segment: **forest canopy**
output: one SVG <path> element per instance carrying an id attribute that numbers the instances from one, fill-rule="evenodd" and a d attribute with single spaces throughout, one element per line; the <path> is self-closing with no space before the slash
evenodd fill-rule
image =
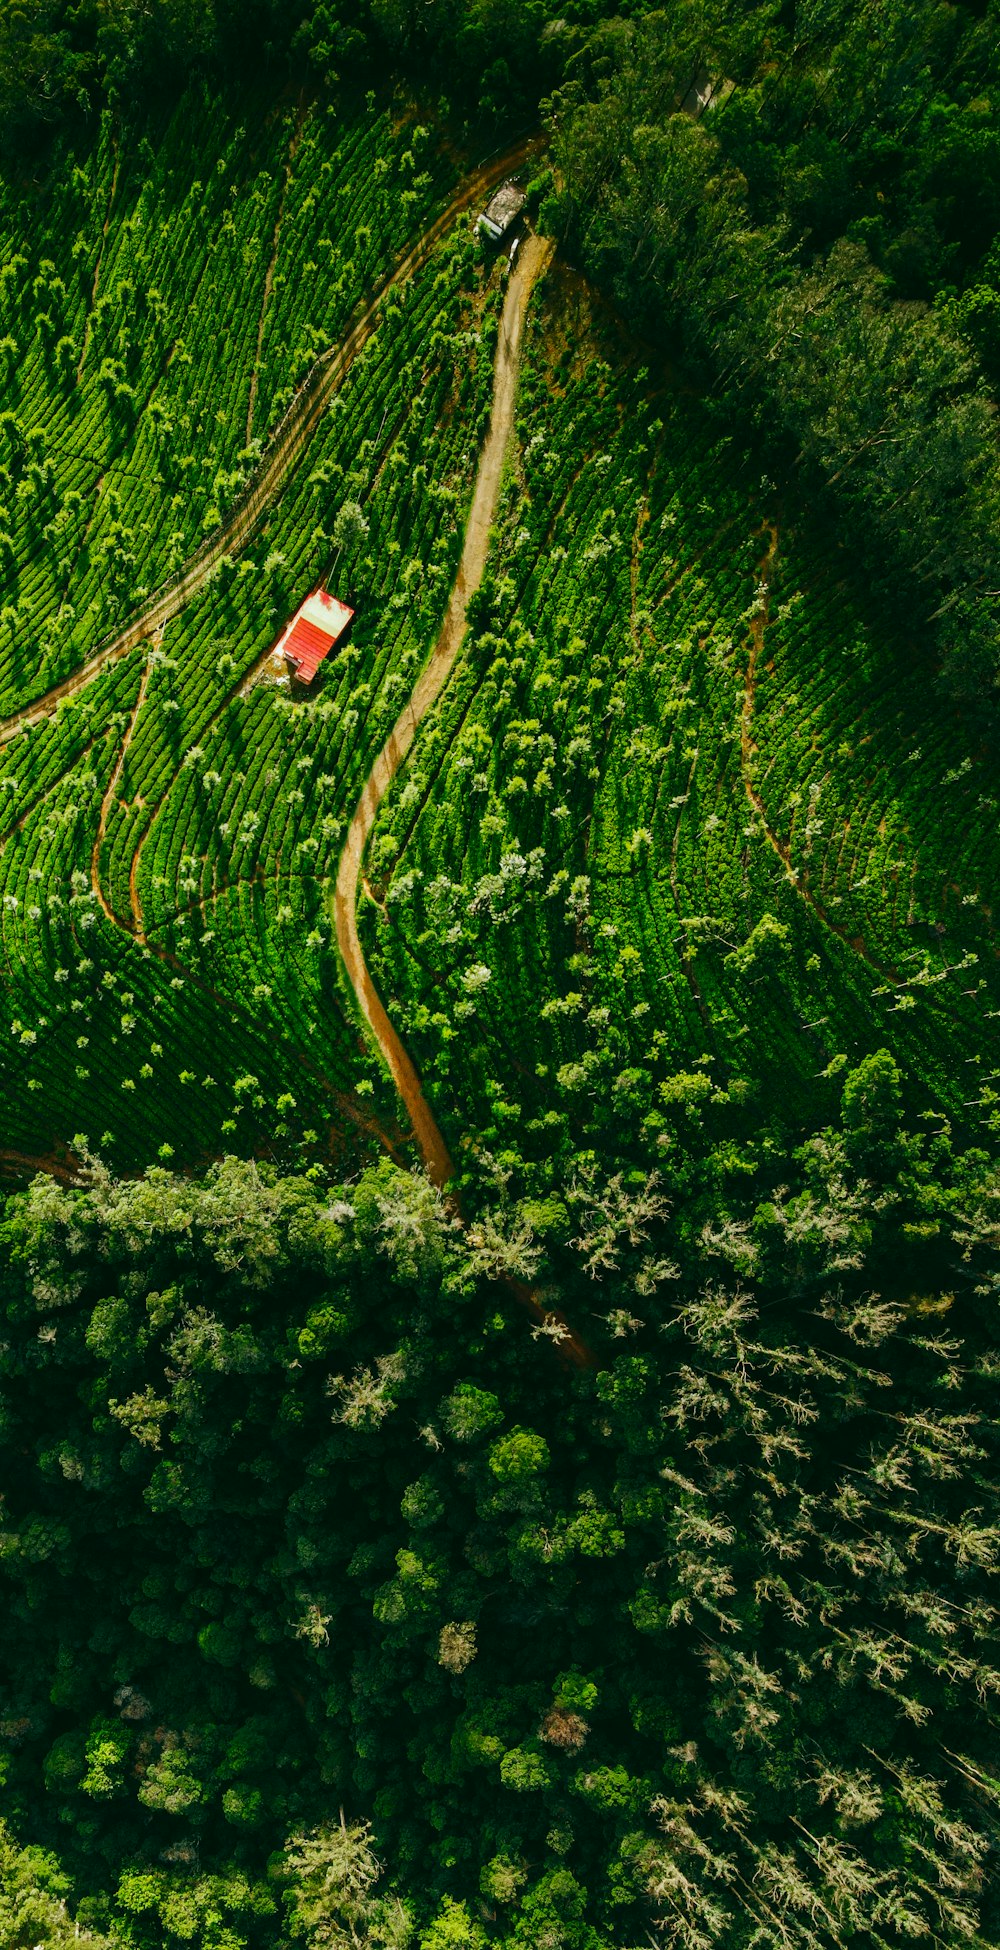
<path id="1" fill-rule="evenodd" d="M 996 1495 L 1000 1182 L 991 726 L 1000 597 L 1000 147 L 996 4 L 634 6 L 502 0 L 25 0 L 0 8 L 0 358 L 4 670 L 3 1073 L 25 1184 L 0 1206 L 0 1950 L 358 1950 L 813 1950 L 1000 1943 Z M 413 1141 L 337 955 L 336 898 L 347 825 L 451 609 L 512 299 L 533 253 L 491 544 L 443 708 L 378 809 L 358 910 L 359 939 L 457 1167 L 447 1194 L 403 1164 Z M 258 683 L 280 623 L 333 562 L 357 621 L 313 697 Z M 279 430 L 351 339 L 355 349 L 250 547 L 219 541 Z M 516 135 L 531 219 L 559 248 L 490 256 L 475 235 L 485 154 L 499 182 Z M 163 576 L 191 594 L 153 637 L 123 641 Z M 220 550 L 196 586 L 185 569 L 214 534 Z"/>
<path id="2" fill-rule="evenodd" d="M 786 28 L 765 13 L 681 6 L 596 30 L 553 101 L 554 159 L 564 189 L 550 217 L 564 246 L 612 293 L 642 333 L 665 342 L 705 390 L 708 406 L 753 428 L 791 503 L 829 493 L 844 537 L 879 586 L 909 592 L 909 609 L 959 691 L 991 695 L 999 678 L 1000 486 L 996 393 L 1000 372 L 1000 129 L 995 9 L 981 16 L 928 3 L 841 11 L 824 19 L 803 6 Z M 707 103 L 697 117 L 680 111 L 698 84 Z"/>
<path id="3" fill-rule="evenodd" d="M 15 1944 L 63 1944 L 57 1902 L 68 1889 L 79 1926 L 134 1946 L 382 1943 L 444 1945 L 819 1945 L 997 1939 L 997 1894 L 987 1871 L 999 1804 L 992 1727 L 996 1672 L 996 1162 L 905 1128 L 893 1063 L 875 1056 L 846 1077 L 842 1119 L 724 1195 L 711 1165 L 676 1198 L 670 1172 L 606 1176 L 582 1165 L 547 1194 L 499 1182 L 466 1232 L 426 1181 L 386 1163 L 333 1190 L 230 1159 L 197 1182 L 158 1168 L 119 1183 L 94 1159 L 82 1191 L 41 1180 L 9 1201 L 2 1230 L 4 1738 L 9 1835 L 0 1854 L 0 1902 L 26 1919 Z M 546 1302 L 534 1324 L 517 1299 L 527 1279 Z"/>

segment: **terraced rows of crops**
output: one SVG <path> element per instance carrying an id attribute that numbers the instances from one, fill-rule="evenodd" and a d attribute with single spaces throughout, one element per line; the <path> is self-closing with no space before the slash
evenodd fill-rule
<path id="1" fill-rule="evenodd" d="M 736 463 L 706 417 L 635 368 L 611 370 L 576 285 L 556 276 L 536 314 L 496 558 L 463 665 L 386 806 L 371 849 L 375 899 L 363 903 L 363 935 L 373 974 L 418 1062 L 447 1137 L 478 1131 L 489 1150 L 528 1129 L 541 1156 L 610 1127 L 623 1146 L 638 1127 L 669 1144 L 671 1126 L 703 1105 L 745 1099 L 749 1132 L 762 1105 L 811 1110 L 845 1065 L 876 1046 L 890 1046 L 927 1102 L 975 1124 L 993 1115 L 986 1028 L 1000 1001 L 989 887 L 997 881 L 998 823 L 968 733 L 886 617 L 867 610 L 846 561 Z"/>
<path id="2" fill-rule="evenodd" d="M 470 349 L 462 295 L 473 268 L 467 229 L 438 255 L 355 368 L 336 414 L 316 442 L 313 471 L 288 494 L 262 542 L 278 587 L 262 618 L 258 577 L 238 571 L 227 594 L 212 592 L 182 619 L 171 658 L 206 704 L 204 717 L 193 699 L 183 721 L 184 758 L 174 772 L 148 712 L 130 747 L 123 808 L 113 842 L 112 877 L 120 912 L 128 914 L 128 883 L 137 857 L 136 889 L 147 934 L 202 969 L 213 984 L 235 995 L 251 990 L 287 1024 L 293 1020 L 335 1076 L 350 1070 L 354 1046 L 337 986 L 322 891 L 335 869 L 345 821 L 369 763 L 419 669 L 450 587 L 475 456 L 470 434 L 488 401 L 490 338 Z M 358 599 L 359 615 L 350 647 L 329 670 L 315 703 L 292 701 L 265 680 L 218 710 L 219 611 L 225 617 L 231 686 L 272 642 L 277 620 L 334 560 L 337 583 Z M 345 497 L 362 509 L 367 530 L 342 551 L 316 534 L 316 515 Z M 370 426 L 380 435 L 366 446 L 363 429 Z"/>
<path id="3" fill-rule="evenodd" d="M 267 110 L 224 135 L 200 98 L 187 99 L 155 147 L 148 141 L 121 156 L 108 130 L 87 165 L 52 172 L 51 203 L 40 211 L 17 202 L 0 211 L 0 520 L 0 713 L 8 713 L 61 679 L 214 528 L 242 486 L 264 439 L 320 351 L 337 340 L 358 301 L 382 281 L 402 245 L 420 231 L 451 176 L 420 125 L 368 111 L 346 123 L 331 109 Z"/>
<path id="4" fill-rule="evenodd" d="M 31 1153 L 81 1131 L 120 1162 L 149 1155 L 155 1141 L 188 1158 L 266 1142 L 322 1154 L 330 1126 L 366 1129 L 373 1109 L 391 1130 L 394 1106 L 375 1061 L 363 1052 L 338 983 L 322 899 L 352 798 L 433 637 L 450 588 L 489 395 L 497 292 L 482 292 L 482 266 L 466 219 L 439 245 L 423 273 L 389 291 L 377 330 L 355 362 L 297 474 L 246 556 L 229 563 L 153 644 L 142 645 L 4 750 L 0 877 L 11 1048 L 4 1067 L 19 1110 L 8 1122 L 11 1143 Z M 353 639 L 313 700 L 292 700 L 261 665 L 287 614 L 327 569 L 359 608 Z M 262 378 L 301 338 L 302 286 L 288 274 L 286 338 L 265 344 L 258 409 L 272 419 L 285 402 Z M 308 166 L 309 128 L 298 124 L 284 201 L 290 263 L 304 247 L 306 221 L 291 191 Z M 385 265 L 398 242 L 398 221 L 365 242 L 373 264 Z M 323 182 L 332 132 L 319 125 L 309 172 Z M 352 295 L 347 286 L 317 313 L 332 334 Z M 402 209 L 422 216 L 432 172 L 422 170 Z M 388 170 L 371 176 L 370 215 L 384 213 Z M 364 191 L 364 172 L 352 147 L 349 179 Z M 332 228 L 331 212 L 314 197 L 313 221 Z M 346 1107 L 339 1093 L 358 1080 L 361 1092 Z M 352 201 L 345 212 L 352 237 L 359 213 Z"/>
<path id="5" fill-rule="evenodd" d="M 967 733 L 853 583 L 849 563 L 746 469 L 704 413 L 622 353 L 570 274 L 558 272 L 535 301 L 495 549 L 458 668 L 382 813 L 362 898 L 363 936 L 377 983 L 423 1071 L 449 1141 L 578 1148 L 599 1131 L 669 1143 L 673 1125 L 715 1103 L 803 1107 L 866 1049 L 888 1043 L 931 1104 L 976 1122 L 993 1116 L 982 1029 L 997 1005 L 993 917 L 997 824 Z M 454 577 L 477 454 L 487 425 L 501 271 L 483 263 L 464 218 L 411 280 L 395 284 L 300 468 L 254 540 L 168 626 L 3 750 L 0 879 L 11 1143 L 32 1154 L 80 1131 L 125 1163 L 161 1145 L 186 1158 L 267 1143 L 318 1159 L 335 1131 L 393 1142 L 398 1107 L 338 971 L 329 910 L 339 851 L 356 796 L 432 645 Z M 224 158 L 189 101 L 157 152 L 120 159 L 108 135 L 15 250 L 16 211 L 7 210 L 5 471 L 6 601 L 0 613 L 2 708 L 24 703 L 78 664 L 96 639 L 216 524 L 308 369 L 423 226 L 451 175 L 425 129 L 368 112 L 352 124 L 301 106 L 233 131 Z M 358 606 L 354 637 L 307 702 L 276 685 L 266 654 L 287 614 L 323 575 Z"/>

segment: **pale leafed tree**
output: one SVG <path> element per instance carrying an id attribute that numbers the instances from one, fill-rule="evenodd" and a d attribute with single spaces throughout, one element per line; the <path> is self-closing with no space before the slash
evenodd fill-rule
<path id="1" fill-rule="evenodd" d="M 342 1810 L 339 1823 L 329 1823 L 288 1839 L 280 1872 L 286 1883 L 287 1926 L 292 1937 L 304 1939 L 310 1950 L 358 1950 L 361 1945 L 372 1946 L 372 1950 L 402 1950 L 412 1937 L 412 1924 L 405 1905 L 393 1894 L 379 1890 L 384 1870 L 373 1849 L 371 1827 L 368 1822 L 347 1823 Z"/>

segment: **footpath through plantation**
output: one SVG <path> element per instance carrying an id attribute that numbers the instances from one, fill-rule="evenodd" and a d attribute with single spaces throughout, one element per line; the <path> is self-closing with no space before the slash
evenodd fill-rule
<path id="1" fill-rule="evenodd" d="M 990 238 L 952 237 L 949 142 L 994 169 L 986 109 L 946 94 L 963 63 L 992 89 L 978 27 L 924 19 L 902 97 L 896 29 L 880 15 L 879 155 L 939 143 L 907 229 L 887 162 L 876 231 L 840 161 L 868 86 L 856 30 L 675 14 L 505 30 L 457 8 L 448 45 L 473 94 L 460 115 L 415 14 L 261 6 L 296 85 L 165 79 L 155 106 L 126 103 L 129 63 L 155 26 L 76 14 L 43 0 L 53 39 L 0 18 L 0 98 L 46 123 L 57 71 L 75 108 L 0 173 L 0 1162 L 11 1190 L 0 1217 L 0 1950 L 489 1950 L 885 1950 L 998 1944 L 996 1301 L 1000 1292 L 1000 791 L 988 681 L 995 573 L 983 511 L 999 505 L 981 414 L 995 431 Z M 273 651 L 287 624 L 324 587 L 353 619 L 305 686 Z M 499 249 L 476 229 L 486 197 L 516 176 L 524 206 Z M 419 77 L 368 91 L 376 47 Z M 760 281 L 760 316 L 747 323 L 742 260 Z"/>
<path id="2" fill-rule="evenodd" d="M 352 1077 L 343 1004 L 331 990 L 321 886 L 344 825 L 335 814 L 365 758 L 365 739 L 420 656 L 419 629 L 446 577 L 474 461 L 458 406 L 489 395 L 489 344 L 477 379 L 464 357 L 472 235 L 447 212 L 425 224 L 425 240 L 403 257 L 383 306 L 370 307 L 339 354 L 334 331 L 374 275 L 350 258 L 334 280 L 334 244 L 326 237 L 316 318 L 303 322 L 296 260 L 305 247 L 294 204 L 323 190 L 358 255 L 391 266 L 401 213 L 431 216 L 434 173 L 415 164 L 428 133 L 418 125 L 396 133 L 392 172 L 389 120 L 370 117 L 337 148 L 321 139 L 327 116 L 290 130 L 281 222 L 269 236 L 255 368 L 234 373 L 242 426 L 248 385 L 259 416 L 271 334 L 284 376 L 316 371 L 290 413 L 292 438 L 266 450 L 244 438 L 200 525 L 214 532 L 175 588 L 64 679 L 75 585 L 71 578 L 53 618 L 54 654 L 20 681 L 26 709 L 10 717 L 3 789 L 11 818 L 4 858 L 4 924 L 9 964 L 58 982 L 51 1010 L 11 1024 L 25 1129 L 10 1132 L 23 1152 L 49 1148 L 56 1105 L 63 1137 L 82 1126 L 126 1158 L 150 1152 L 153 1129 L 191 1158 L 208 1155 L 245 1122 L 250 1143 L 295 1135 L 324 1152 L 332 1111 L 369 1123 L 337 1087 Z M 318 703 L 296 711 L 279 692 L 246 693 L 293 595 L 334 561 L 342 578 L 366 586 L 365 539 L 379 551 L 366 559 L 387 615 L 368 613 L 336 675 Z M 146 523 L 117 521 L 116 536 L 143 534 L 142 570 L 114 579 L 94 539 L 109 493 L 101 475 L 94 510 L 77 539 L 76 574 L 95 582 L 88 618 L 137 608 L 157 563 Z M 173 531 L 166 567 L 192 537 L 189 493 L 170 494 L 174 430 L 161 385 L 152 389 L 138 435 L 156 434 L 148 491 L 189 525 Z M 189 370 L 176 423 L 197 451 L 204 428 L 228 421 L 221 408 L 193 417 L 198 385 Z M 222 544 L 266 520 L 260 560 L 235 563 Z M 216 399 L 224 377 L 211 363 L 216 333 L 209 304 L 202 313 L 205 392 Z M 500 162 L 466 181 L 450 209 L 464 209 L 502 169 Z M 210 457 L 196 451 L 178 460 L 178 480 L 198 488 Z M 140 458 L 132 401 L 121 469 L 132 480 Z M 191 162 L 173 129 L 163 141 L 174 173 Z M 154 175 L 140 192 L 164 235 Z M 23 587 L 8 632 L 35 615 Z M 192 362 L 179 338 L 170 346 L 165 367 Z M 417 412 L 407 412 L 415 372 L 426 375 Z M 354 223 L 356 196 L 368 194 L 370 224 Z M 220 521 L 219 502 L 236 495 L 236 517 Z M 172 1088 L 148 1091 L 162 1066 Z M 32 1090 L 45 1098 L 43 1116 L 33 1118 Z M 402 557 L 411 539 L 432 555 Z M 164 201 L 181 189 L 165 170 Z M 268 508 L 287 476 L 290 495 Z M 270 387 L 279 408 L 292 389 Z M 210 287 L 223 302 L 226 272 Z M 286 305 L 285 339 L 273 315 Z M 328 507 L 329 536 L 315 517 Z M 239 763 L 248 741 L 256 764 Z M 72 887 L 68 902 L 49 879 Z"/>
<path id="3" fill-rule="evenodd" d="M 189 98 L 157 139 L 124 156 L 110 119 L 96 147 L 27 208 L 8 192 L 4 444 L 6 597 L 0 612 L 2 942 L 10 1150 L 59 1158 L 78 1133 L 123 1167 L 162 1147 L 193 1164 L 231 1148 L 317 1163 L 359 1141 L 403 1155 L 393 1092 L 338 965 L 331 898 L 357 797 L 445 622 L 491 401 L 504 260 L 485 259 L 470 227 L 481 197 L 527 147 L 459 177 L 418 119 L 307 105 L 207 126 Z M 829 533 L 786 504 L 709 414 L 644 367 L 557 259 L 528 308 L 515 440 L 506 445 L 495 536 L 457 667 L 376 820 L 361 888 L 361 947 L 453 1158 L 471 1135 L 492 1151 L 515 1126 L 539 1160 L 604 1134 L 647 1151 L 680 1120 L 715 1116 L 739 1133 L 775 1107 L 810 1116 L 818 1091 L 832 1112 L 846 1067 L 885 1046 L 936 1113 L 990 1126 L 994 1068 L 984 1054 L 998 1002 L 991 893 L 996 871 L 995 802 L 970 722 L 936 695 Z M 289 614 L 325 574 L 356 601 L 355 632 L 312 696 L 274 688 L 266 655 Z M 221 329 L 235 281 L 246 295 L 235 331 Z"/>

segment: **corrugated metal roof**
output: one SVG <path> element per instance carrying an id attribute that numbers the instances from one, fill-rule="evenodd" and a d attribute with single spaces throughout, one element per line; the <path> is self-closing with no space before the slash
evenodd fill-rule
<path id="1" fill-rule="evenodd" d="M 284 642 L 284 653 L 287 659 L 296 665 L 298 675 L 308 682 L 332 646 L 333 638 L 305 619 L 300 617 L 294 624 Z"/>
<path id="2" fill-rule="evenodd" d="M 276 645 L 276 651 L 284 655 L 293 666 L 298 680 L 308 685 L 329 652 L 345 633 L 354 615 L 354 610 L 322 590 L 314 592 L 303 602 Z"/>
<path id="3" fill-rule="evenodd" d="M 496 238 L 502 237 L 523 208 L 526 201 L 525 193 L 514 183 L 508 182 L 501 186 L 486 205 L 480 220 Z"/>

